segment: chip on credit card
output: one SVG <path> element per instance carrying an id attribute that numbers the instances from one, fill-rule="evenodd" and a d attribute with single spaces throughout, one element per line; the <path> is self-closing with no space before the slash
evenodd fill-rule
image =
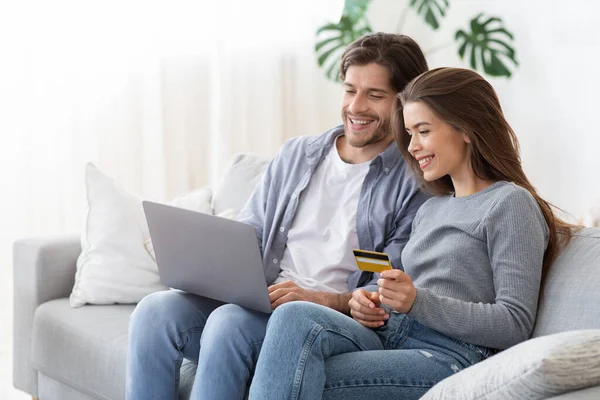
<path id="1" fill-rule="evenodd" d="M 359 269 L 365 271 L 379 273 L 385 270 L 393 269 L 391 263 L 387 254 L 378 252 L 355 249 L 352 249 Z"/>

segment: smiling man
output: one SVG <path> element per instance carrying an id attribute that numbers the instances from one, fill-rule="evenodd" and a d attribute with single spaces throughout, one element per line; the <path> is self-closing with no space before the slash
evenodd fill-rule
<path id="1" fill-rule="evenodd" d="M 394 268 L 402 268 L 399 257 L 410 234 L 413 217 L 426 197 L 419 191 L 393 140 L 390 119 L 395 97 L 411 79 L 427 70 L 427 63 L 419 47 L 412 39 L 401 35 L 378 33 L 362 37 L 348 46 L 342 58 L 340 75 L 344 82 L 341 108 L 343 124 L 315 137 L 301 137 L 288 140 L 267 168 L 262 180 L 238 218 L 256 229 L 263 256 L 263 263 L 273 309 L 292 301 L 310 301 L 349 315 L 350 309 L 348 303 L 356 289 L 375 286 L 378 276 L 358 269 L 351 249 L 385 252 Z M 265 336 L 269 315 L 178 291 L 165 291 L 151 294 L 140 303 L 131 317 L 127 371 L 127 399 L 176 399 L 180 364 L 184 357 L 199 363 L 191 395 L 193 399 L 243 399 L 246 392 Z M 367 318 L 379 327 L 389 317 L 382 308 L 374 307 Z M 360 292 L 376 305 L 380 302 L 365 290 Z"/>
<path id="2" fill-rule="evenodd" d="M 366 65 L 353 65 L 348 67 L 344 81 L 344 93 L 342 101 L 342 119 L 344 123 L 344 137 L 346 144 L 353 148 L 362 149 L 379 143 L 384 146 L 390 143 L 390 120 L 391 107 L 395 94 L 394 90 L 391 86 L 391 73 L 387 68 L 375 63 L 370 63 Z"/>

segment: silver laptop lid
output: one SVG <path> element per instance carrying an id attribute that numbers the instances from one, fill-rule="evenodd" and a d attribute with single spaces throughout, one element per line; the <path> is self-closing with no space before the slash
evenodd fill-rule
<path id="1" fill-rule="evenodd" d="M 240 222 L 143 200 L 143 206 L 153 245 L 161 281 L 166 286 L 229 303 L 237 304 L 241 306 L 267 313 L 272 312 L 256 231 L 252 226 Z"/>

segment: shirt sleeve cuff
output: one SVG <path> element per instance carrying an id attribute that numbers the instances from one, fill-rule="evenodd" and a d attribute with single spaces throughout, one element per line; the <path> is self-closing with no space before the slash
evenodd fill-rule
<path id="1" fill-rule="evenodd" d="M 412 318 L 417 318 L 418 315 L 422 314 L 423 309 L 427 307 L 427 301 L 432 293 L 429 290 L 421 288 L 417 288 L 417 293 L 415 299 L 412 306 L 407 315 Z"/>

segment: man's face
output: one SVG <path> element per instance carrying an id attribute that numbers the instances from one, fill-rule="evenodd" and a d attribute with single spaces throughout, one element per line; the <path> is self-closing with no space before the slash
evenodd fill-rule
<path id="1" fill-rule="evenodd" d="M 363 66 L 354 65 L 347 68 L 344 84 L 344 93 L 342 99 L 342 117 L 348 142 L 351 146 L 360 148 L 377 143 L 384 139 L 392 137 L 390 119 L 395 92 L 390 83 L 391 78 L 389 70 L 379 64 L 371 63 Z"/>

